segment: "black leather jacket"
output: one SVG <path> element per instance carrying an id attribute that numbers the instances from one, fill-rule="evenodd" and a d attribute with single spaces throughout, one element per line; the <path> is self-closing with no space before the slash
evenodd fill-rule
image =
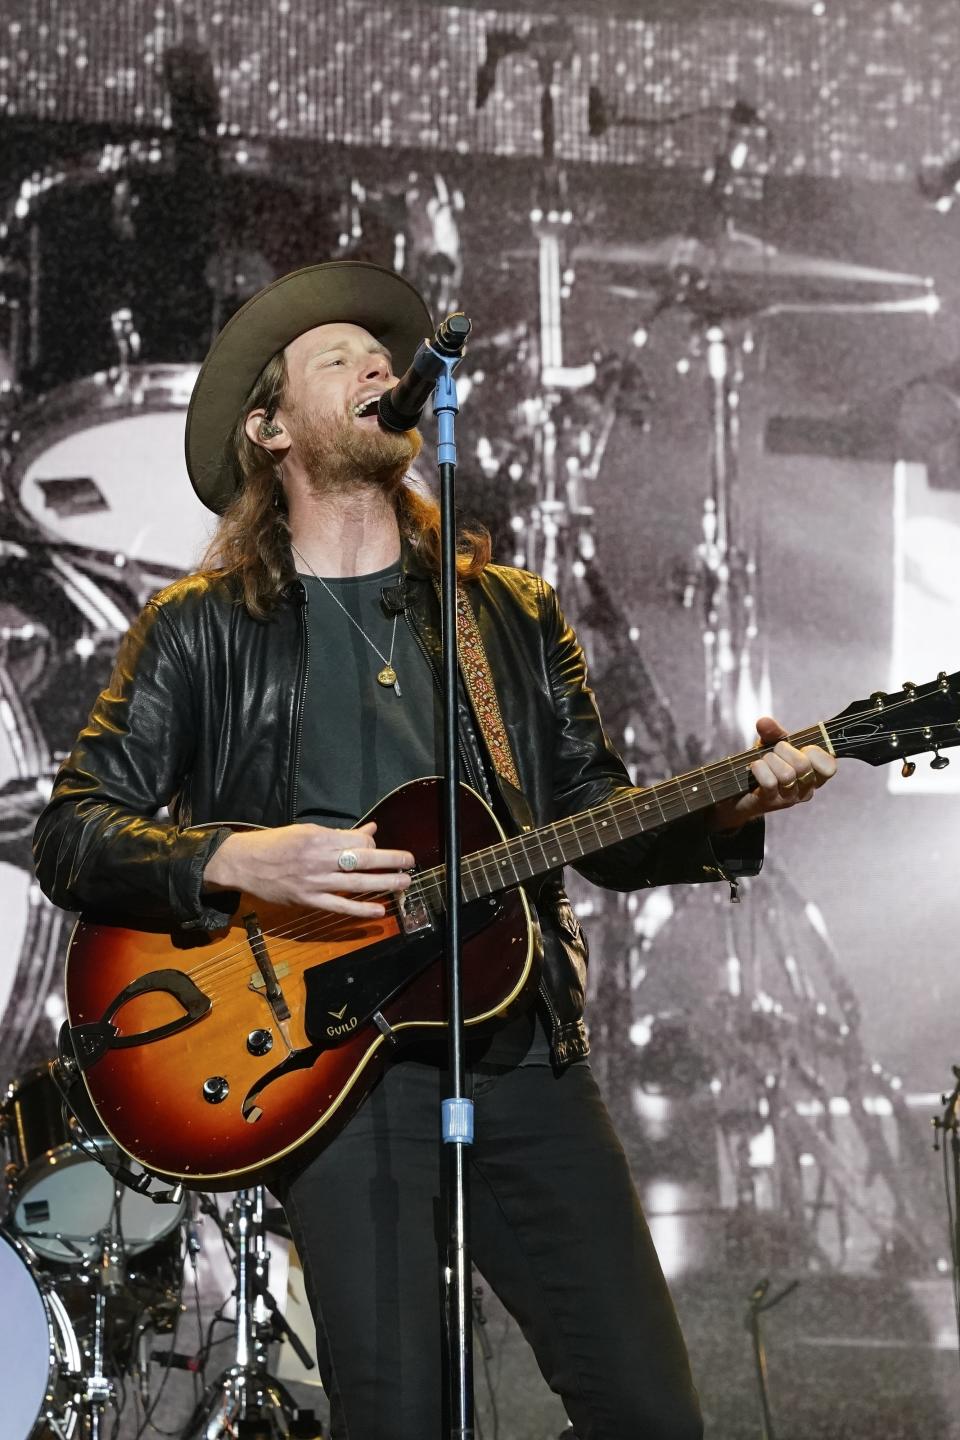
<path id="1" fill-rule="evenodd" d="M 36 828 L 34 851 L 39 884 L 52 901 L 67 909 L 105 912 L 211 930 L 226 923 L 225 895 L 203 891 L 202 872 L 228 830 L 196 827 L 220 821 L 281 825 L 294 820 L 307 657 L 306 592 L 299 580 L 291 583 L 273 619 L 252 621 L 229 581 L 194 576 L 175 583 L 149 602 L 122 642 L 112 679 L 62 768 Z M 470 590 L 516 761 L 522 794 L 495 778 L 468 699 L 460 697 L 463 778 L 478 790 L 509 825 L 542 824 L 600 803 L 630 781 L 600 724 L 579 646 L 550 587 L 536 575 L 492 565 Z M 698 814 L 659 832 L 647 832 L 582 861 L 577 867 L 591 882 L 625 891 L 665 882 L 710 880 L 759 870 L 763 826 L 747 826 L 718 858 Z M 550 875 L 533 895 L 544 941 L 540 996 L 551 1022 L 553 1060 L 559 1066 L 588 1053 L 583 1017 L 587 947 L 558 872 Z M 439 608 L 432 581 L 406 562 L 402 584 L 385 592 L 386 603 L 398 606 L 440 677 Z"/>

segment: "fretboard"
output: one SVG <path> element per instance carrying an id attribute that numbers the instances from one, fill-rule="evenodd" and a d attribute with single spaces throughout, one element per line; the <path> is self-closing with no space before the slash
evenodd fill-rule
<path id="1" fill-rule="evenodd" d="M 461 892 L 464 903 L 509 889 L 644 832 L 665 826 L 716 803 L 745 793 L 752 787 L 751 763 L 764 753 L 762 749 L 751 749 L 647 787 L 627 790 L 592 808 L 463 856 L 461 868 Z M 422 872 L 417 878 L 419 888 L 430 905 L 441 910 L 445 893 L 445 867 L 439 866 Z M 797 748 L 821 742 L 824 734 L 819 725 L 785 737 Z"/>

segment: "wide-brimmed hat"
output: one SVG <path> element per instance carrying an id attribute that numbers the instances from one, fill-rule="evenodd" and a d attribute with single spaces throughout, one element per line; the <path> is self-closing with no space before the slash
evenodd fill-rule
<path id="1" fill-rule="evenodd" d="M 300 269 L 279 279 L 255 295 L 236 312 L 216 338 L 198 374 L 187 413 L 185 442 L 187 470 L 199 498 L 213 511 L 221 513 L 235 494 L 241 478 L 231 444 L 234 430 L 252 386 L 270 359 L 298 336 L 319 325 L 340 322 L 362 326 L 391 351 L 393 373 L 402 374 L 409 365 L 419 344 L 434 331 L 430 314 L 421 296 L 405 278 L 383 267 L 360 261 L 333 261 Z"/>

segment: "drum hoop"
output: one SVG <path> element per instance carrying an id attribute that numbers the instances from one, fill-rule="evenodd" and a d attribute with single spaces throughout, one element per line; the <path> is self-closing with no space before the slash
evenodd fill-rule
<path id="1" fill-rule="evenodd" d="M 65 1141 L 42 1152 L 35 1157 L 21 1170 L 17 1170 L 11 1177 L 10 1186 L 14 1207 L 26 1198 L 27 1193 L 44 1174 L 51 1171 L 62 1172 L 80 1161 L 86 1161 L 92 1164 L 98 1163 L 93 1156 L 87 1154 L 79 1145 Z M 103 1137 L 94 1137 L 85 1144 L 95 1143 Z"/>
<path id="2" fill-rule="evenodd" d="M 0 1227 L 0 1244 L 7 1243 L 18 1257 L 33 1283 L 42 1305 L 48 1333 L 48 1367 L 47 1386 L 35 1423 L 39 1422 L 48 1408 L 62 1399 L 69 1401 L 69 1395 L 58 1397 L 57 1391 L 62 1379 L 79 1375 L 82 1370 L 82 1358 L 74 1326 L 62 1301 L 54 1289 L 52 1280 L 40 1274 L 37 1260 L 28 1244 L 4 1227 Z M 57 1351 L 57 1330 L 64 1349 L 62 1361 Z"/>
<path id="3" fill-rule="evenodd" d="M 132 366 L 125 372 L 126 384 L 110 372 L 100 372 L 55 388 L 34 400 L 16 415 L 13 430 L 21 436 L 13 443 L 9 479 L 6 484 L 19 507 L 25 510 L 20 499 L 20 485 L 32 461 L 60 441 L 109 421 L 134 417 L 141 414 L 158 414 L 187 409 L 192 389 L 184 386 L 184 376 L 196 377 L 199 365 L 186 363 L 161 363 Z"/>
<path id="4" fill-rule="evenodd" d="M 124 1153 L 109 1135 L 86 1137 L 83 1145 L 67 1141 L 40 1154 L 24 1169 L 10 1176 L 11 1210 L 14 1214 L 17 1207 L 28 1198 L 30 1189 L 51 1173 L 62 1173 L 80 1163 L 97 1165 L 112 1186 L 114 1178 L 95 1156 L 89 1153 L 91 1147 L 104 1151 L 112 1151 L 120 1157 Z M 165 1228 L 145 1239 L 139 1240 L 124 1235 L 124 1246 L 129 1257 L 146 1253 L 169 1236 L 179 1225 L 186 1208 L 186 1198 L 182 1197 L 179 1201 L 168 1205 L 169 1221 Z M 71 1267 L 85 1263 L 82 1257 L 68 1256 L 58 1257 L 58 1263 Z M 42 1259 L 43 1253 L 25 1233 L 21 1242 Z M 121 1185 L 121 1215 L 124 1195 L 138 1193 L 130 1187 Z M 155 1207 L 158 1217 L 162 1215 L 164 1207 Z"/>

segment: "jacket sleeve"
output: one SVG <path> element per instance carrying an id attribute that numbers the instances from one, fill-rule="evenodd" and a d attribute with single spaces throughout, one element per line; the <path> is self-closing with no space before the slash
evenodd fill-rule
<path id="1" fill-rule="evenodd" d="M 230 893 L 204 894 L 202 884 L 203 869 L 229 832 L 229 827 L 182 828 L 172 819 L 158 816 L 162 808 L 175 803 L 193 754 L 195 707 L 189 667 L 173 625 L 159 603 L 151 600 L 123 640 L 108 688 L 99 695 L 86 725 L 56 777 L 50 801 L 38 819 L 33 840 L 37 880 L 48 898 L 65 909 L 107 912 L 132 919 L 152 919 L 189 928 L 219 928 L 233 912 L 218 907 L 231 903 Z"/>
<path id="2" fill-rule="evenodd" d="M 560 609 L 555 592 L 544 583 L 542 605 L 548 671 L 557 723 L 554 756 L 554 797 L 558 819 L 622 795 L 636 793 L 625 766 L 605 733 L 589 683 L 583 651 Z M 574 867 L 593 883 L 609 889 L 630 890 L 666 883 L 693 883 L 724 878 L 733 883 L 739 876 L 756 875 L 762 866 L 764 823 L 758 820 L 729 835 L 709 835 L 704 811 L 697 812 L 661 828 L 643 832 L 582 860 Z"/>

